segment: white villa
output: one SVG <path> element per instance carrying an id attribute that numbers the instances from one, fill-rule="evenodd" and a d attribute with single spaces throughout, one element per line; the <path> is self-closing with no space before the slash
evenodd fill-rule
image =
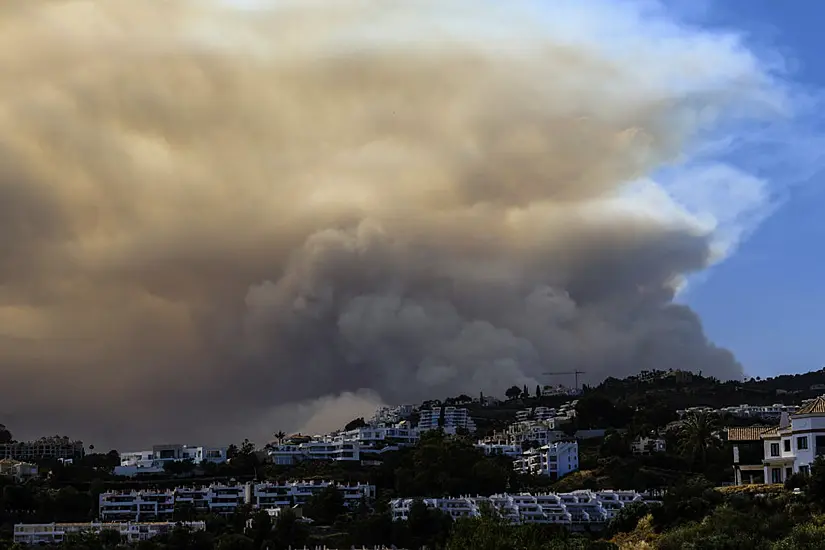
<path id="1" fill-rule="evenodd" d="M 579 469 L 578 442 L 574 441 L 561 441 L 528 450 L 519 458 L 514 461 L 514 469 L 522 473 L 549 476 L 553 479 L 559 479 Z"/>
<path id="2" fill-rule="evenodd" d="M 190 446 L 178 444 L 156 445 L 151 450 L 132 452 L 124 452 L 120 454 L 121 464 L 114 469 L 114 475 L 131 477 L 143 473 L 147 474 L 164 472 L 164 463 L 189 460 L 196 464 L 206 462 L 221 463 L 227 461 L 227 447 L 219 447 Z"/>
<path id="3" fill-rule="evenodd" d="M 779 426 L 766 427 L 731 428 L 727 430 L 728 441 L 733 443 L 735 481 L 738 485 L 750 483 L 782 483 L 795 473 L 809 474 L 811 465 L 817 456 L 825 454 L 825 396 L 820 396 L 790 414 L 782 412 Z"/>

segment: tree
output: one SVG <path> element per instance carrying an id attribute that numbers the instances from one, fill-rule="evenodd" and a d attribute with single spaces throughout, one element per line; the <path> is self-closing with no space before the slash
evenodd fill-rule
<path id="1" fill-rule="evenodd" d="M 344 428 L 344 431 L 348 431 L 363 427 L 367 425 L 363 417 L 358 417 L 347 423 Z"/>
<path id="2" fill-rule="evenodd" d="M 283 441 L 286 436 L 285 432 L 281 431 L 279 431 L 274 434 L 275 439 L 278 441 L 279 445 L 282 444 Z"/>
<path id="3" fill-rule="evenodd" d="M 345 511 L 343 494 L 333 485 L 329 485 L 309 499 L 304 508 L 304 514 L 319 524 L 330 525 L 335 522 L 336 518 Z"/>
<path id="4" fill-rule="evenodd" d="M 308 541 L 309 535 L 307 528 L 300 522 L 294 511 L 290 508 L 286 508 L 281 511 L 273 529 L 272 538 L 276 548 L 303 548 Z"/>
<path id="5" fill-rule="evenodd" d="M 540 385 L 537 385 L 536 388 L 535 392 L 535 396 L 536 398 L 540 398 L 542 395 L 541 389 Z"/>
<path id="6" fill-rule="evenodd" d="M 265 510 L 258 510 L 252 518 L 252 526 L 248 529 L 246 534 L 253 540 L 254 549 L 260 549 L 264 543 L 272 535 L 273 523 L 270 514 Z"/>
<path id="7" fill-rule="evenodd" d="M 699 464 L 704 468 L 707 463 L 709 450 L 721 448 L 722 442 L 717 436 L 719 429 L 718 417 L 704 412 L 688 414 L 683 422 L 679 435 L 679 441 L 680 451 L 691 458 L 694 464 Z"/>
<path id="8" fill-rule="evenodd" d="M 522 390 L 517 386 L 512 386 L 506 390 L 505 395 L 508 399 L 513 400 L 511 399 L 516 399 L 521 396 Z"/>
<path id="9" fill-rule="evenodd" d="M 11 432 L 7 429 L 5 425 L 0 424 L 0 444 L 11 443 L 13 440 Z"/>
<path id="10" fill-rule="evenodd" d="M 525 399 L 530 397 L 528 396 L 530 396 L 528 388 L 526 384 L 523 386 L 522 395 Z"/>

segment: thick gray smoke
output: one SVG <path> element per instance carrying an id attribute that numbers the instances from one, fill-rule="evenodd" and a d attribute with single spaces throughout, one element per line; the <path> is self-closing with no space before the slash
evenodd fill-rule
<path id="1" fill-rule="evenodd" d="M 542 371 L 582 369 L 588 382 L 654 368 L 697 369 L 724 379 L 741 377 L 743 369 L 729 352 L 708 342 L 697 315 L 672 299 L 684 276 L 709 265 L 714 233 L 677 207 L 651 208 L 650 193 L 631 194 L 627 187 L 682 159 L 726 113 L 749 117 L 769 100 L 771 84 L 751 55 L 729 37 L 704 34 L 670 24 L 661 15 L 595 3 L 542 9 L 528 3 L 396 1 L 272 2 L 269 11 L 199 1 L 6 1 L 0 7 L 0 365 L 3 390 L 0 419 L 22 438 L 61 431 L 99 445 L 139 445 L 162 441 L 213 442 L 263 437 L 278 429 L 340 425 L 380 402 L 405 402 L 466 392 L 502 393 L 511 384 L 543 382 Z"/>

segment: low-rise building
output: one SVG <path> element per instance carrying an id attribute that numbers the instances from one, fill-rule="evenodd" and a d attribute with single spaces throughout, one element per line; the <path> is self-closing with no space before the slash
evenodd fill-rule
<path id="1" fill-rule="evenodd" d="M 501 517 L 513 523 L 549 523 L 562 525 L 573 528 L 586 525 L 603 525 L 610 521 L 619 511 L 630 503 L 646 501 L 651 502 L 645 494 L 629 491 L 593 491 L 583 490 L 570 493 L 522 494 L 499 494 L 486 497 L 426 498 L 421 500 L 427 507 L 441 510 L 455 519 L 481 516 L 484 507 L 489 507 Z M 403 521 L 408 519 L 410 510 L 417 499 L 392 499 L 390 506 L 393 521 Z"/>
<path id="2" fill-rule="evenodd" d="M 218 484 L 195 487 L 179 487 L 170 490 L 110 491 L 99 495 L 99 518 L 105 522 L 126 522 L 171 521 L 176 506 L 187 505 L 202 513 L 208 512 L 226 515 L 234 513 L 239 505 L 248 504 L 257 509 L 270 509 L 304 504 L 313 496 L 330 486 L 335 487 L 342 495 L 346 506 L 355 506 L 363 500 L 373 500 L 376 495 L 375 485 L 365 484 L 346 484 L 329 481 L 302 481 L 258 483 Z"/>
<path id="3" fill-rule="evenodd" d="M 561 441 L 525 451 L 522 456 L 514 461 L 514 468 L 520 473 L 549 476 L 553 479 L 559 479 L 579 469 L 578 452 L 578 443 L 574 441 Z"/>
<path id="4" fill-rule="evenodd" d="M 666 452 L 666 441 L 662 438 L 638 437 L 631 443 L 631 450 L 634 455 L 647 455 L 655 453 Z"/>
<path id="5" fill-rule="evenodd" d="M 195 464 L 200 464 L 205 462 L 220 463 L 227 461 L 227 447 L 219 447 L 190 446 L 179 444 L 171 444 L 169 445 L 155 445 L 151 450 L 131 452 L 124 452 L 120 454 L 121 464 L 114 469 L 114 475 L 131 477 L 140 474 L 160 473 L 164 471 L 164 464 L 172 462 L 190 461 Z"/>
<path id="6" fill-rule="evenodd" d="M 773 428 L 765 426 L 753 426 L 751 427 L 732 427 L 725 430 L 727 442 L 731 444 L 733 456 L 734 481 L 736 485 L 764 483 L 764 467 L 763 462 L 764 452 L 761 434 Z"/>
<path id="7" fill-rule="evenodd" d="M 475 446 L 483 451 L 488 456 L 507 456 L 515 458 L 521 457 L 523 453 L 522 446 L 517 444 L 491 443 L 480 441 Z"/>
<path id="8" fill-rule="evenodd" d="M 27 462 L 34 462 L 47 459 L 72 459 L 85 457 L 85 449 L 81 441 L 71 440 L 67 437 L 55 437 L 42 438 L 37 440 L 26 442 L 16 442 L 0 444 L 0 459 L 10 459 Z"/>
<path id="9" fill-rule="evenodd" d="M 410 404 L 404 404 L 392 407 L 382 407 L 376 410 L 371 420 L 370 424 L 395 424 L 409 418 L 415 411 L 415 407 Z"/>
<path id="10" fill-rule="evenodd" d="M 26 545 L 45 545 L 60 544 L 64 542 L 72 535 L 83 533 L 91 533 L 98 534 L 103 531 L 116 531 L 126 543 L 134 543 L 150 539 L 158 535 L 172 531 L 179 524 L 174 522 L 154 522 L 152 523 L 59 523 L 37 524 L 15 524 L 13 535 L 15 543 Z M 205 522 L 198 522 L 182 522 L 181 525 L 193 531 L 205 531 Z"/>
<path id="11" fill-rule="evenodd" d="M 0 476 L 9 477 L 19 483 L 31 479 L 38 477 L 38 466 L 34 464 L 19 461 L 11 459 L 2 459 L 0 462 Z"/>
<path id="12" fill-rule="evenodd" d="M 443 408 L 435 407 L 420 411 L 419 416 L 418 428 L 419 432 L 423 432 L 431 430 L 443 429 L 445 433 L 454 434 L 460 429 L 466 430 L 472 433 L 476 431 L 475 423 L 469 414 L 469 409 L 449 406 Z"/>

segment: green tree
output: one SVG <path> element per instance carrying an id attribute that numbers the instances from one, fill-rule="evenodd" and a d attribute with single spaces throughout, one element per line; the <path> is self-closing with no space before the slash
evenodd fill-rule
<path id="1" fill-rule="evenodd" d="M 358 417 L 347 423 L 344 428 L 345 432 L 366 426 L 366 423 L 363 417 Z"/>
<path id="2" fill-rule="evenodd" d="M 307 542 L 309 537 L 308 529 L 301 523 L 293 510 L 287 507 L 281 511 L 277 520 L 272 534 L 272 538 L 275 548 L 282 549 L 291 548 L 303 548 Z"/>
<path id="3" fill-rule="evenodd" d="M 688 414 L 684 419 L 679 434 L 679 449 L 682 454 L 690 458 L 694 465 L 698 464 L 704 468 L 707 464 L 708 456 L 711 451 L 721 448 L 722 443 L 717 434 L 720 429 L 717 416 L 709 413 L 700 412 Z"/>
<path id="4" fill-rule="evenodd" d="M 272 536 L 273 524 L 270 514 L 265 510 L 258 510 L 254 515 L 252 519 L 252 525 L 250 529 L 248 529 L 246 534 L 252 539 L 256 550 L 261 548 L 266 540 Z"/>
<path id="5" fill-rule="evenodd" d="M 521 396 L 522 390 L 517 386 L 512 386 L 506 390 L 505 395 L 510 400 L 516 399 Z"/>
<path id="6" fill-rule="evenodd" d="M 12 435 L 9 429 L 8 430 L 4 424 L 0 424 L 0 444 L 9 443 L 13 441 Z"/>
<path id="7" fill-rule="evenodd" d="M 311 518 L 316 522 L 323 525 L 330 525 L 335 522 L 336 518 L 345 511 L 344 498 L 341 492 L 333 485 L 329 485 L 309 499 L 303 509 L 305 516 Z"/>
<path id="8" fill-rule="evenodd" d="M 537 385 L 536 388 L 535 392 L 535 396 L 536 398 L 540 398 L 542 396 L 541 389 L 540 385 Z"/>

